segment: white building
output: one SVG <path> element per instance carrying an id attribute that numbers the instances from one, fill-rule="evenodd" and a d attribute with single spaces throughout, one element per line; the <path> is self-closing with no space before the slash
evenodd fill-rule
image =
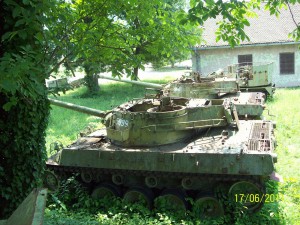
<path id="1" fill-rule="evenodd" d="M 198 71 L 204 76 L 221 68 L 226 68 L 228 65 L 246 62 L 255 63 L 273 62 L 273 82 L 278 87 L 285 87 L 300 86 L 300 42 L 295 42 L 287 35 L 296 28 L 293 16 L 298 25 L 300 22 L 300 4 L 295 5 L 291 5 L 291 13 L 289 9 L 282 9 L 279 18 L 270 15 L 269 11 L 261 10 L 257 12 L 258 18 L 249 18 L 250 26 L 245 28 L 245 32 L 249 37 L 251 41 L 244 41 L 238 46 L 232 49 L 227 43 L 222 41 L 216 42 L 215 32 L 217 28 L 217 19 L 209 19 L 204 25 L 203 39 L 206 41 L 204 45 L 194 47 L 192 55 L 193 71 Z"/>

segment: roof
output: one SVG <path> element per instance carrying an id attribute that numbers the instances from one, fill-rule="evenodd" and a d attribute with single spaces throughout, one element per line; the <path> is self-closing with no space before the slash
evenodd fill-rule
<path id="1" fill-rule="evenodd" d="M 245 40 L 241 42 L 241 46 L 248 45 L 255 45 L 259 44 L 263 45 L 266 44 L 270 45 L 274 44 L 288 44 L 295 43 L 293 39 L 288 38 L 288 34 L 292 32 L 297 27 L 293 20 L 291 13 L 288 8 L 280 10 L 280 15 L 278 18 L 274 15 L 270 15 L 270 11 L 265 11 L 263 5 L 260 10 L 256 10 L 258 17 L 252 18 L 248 18 L 249 23 L 250 21 L 250 26 L 245 26 L 245 33 L 250 37 L 250 41 Z M 218 42 L 216 42 L 216 37 L 215 33 L 218 27 L 217 22 L 220 21 L 221 17 L 217 17 L 216 19 L 211 19 L 207 20 L 204 24 L 203 39 L 206 41 L 200 46 L 195 47 L 198 48 L 216 48 L 229 47 L 228 43 L 221 40 Z M 298 24 L 300 21 L 300 4 L 296 4 L 294 5 L 290 5 L 291 10 L 295 20 Z"/>

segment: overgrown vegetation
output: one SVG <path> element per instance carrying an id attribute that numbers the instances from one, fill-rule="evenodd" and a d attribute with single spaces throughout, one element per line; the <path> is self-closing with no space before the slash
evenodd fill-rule
<path id="1" fill-rule="evenodd" d="M 44 64 L 43 44 L 41 39 L 42 35 L 42 15 L 45 5 L 40 1 L 11 1 L 5 0 L 1 2 L 1 25 L 0 33 L 1 37 L 0 62 L 0 157 L 0 218 L 7 217 L 33 189 L 41 184 L 40 178 L 42 175 L 46 156 L 45 145 L 45 130 L 47 125 L 49 109 L 49 105 L 44 81 L 47 77 L 46 70 L 48 64 Z"/>
<path id="2" fill-rule="evenodd" d="M 198 215 L 192 211 L 185 212 L 166 208 L 162 201 L 154 203 L 157 207 L 151 211 L 140 204 L 129 204 L 118 198 L 106 198 L 99 200 L 92 199 L 73 176 L 61 186 L 59 193 L 51 193 L 48 197 L 48 207 L 45 214 L 45 224 L 51 225 L 58 224 L 72 225 L 79 224 L 91 225 L 94 224 L 107 224 L 111 225 L 120 224 L 167 224 L 199 224 L 203 225 L 218 224 L 234 224 L 238 225 L 251 224 L 285 224 L 283 216 L 280 212 L 276 203 L 266 205 L 260 212 L 253 214 L 243 213 L 242 208 L 235 206 L 229 200 L 223 200 L 227 208 L 226 215 L 220 218 L 208 219 L 200 219 Z M 274 184 L 269 183 L 268 190 L 269 193 L 274 193 L 271 187 L 274 187 Z"/>
<path id="3" fill-rule="evenodd" d="M 244 213 L 239 210 L 227 212 L 226 216 L 218 219 L 208 220 L 200 220 L 196 215 L 191 212 L 181 214 L 177 212 L 167 211 L 162 208 L 149 211 L 142 206 L 137 204 L 133 205 L 124 203 L 119 199 L 105 199 L 97 201 L 89 197 L 85 190 L 78 186 L 78 183 L 72 178 L 68 180 L 66 186 L 62 186 L 62 192 L 49 194 L 49 205 L 46 211 L 46 224 L 164 224 L 234 224 L 238 225 L 251 224 L 297 224 L 300 219 L 299 217 L 300 213 L 299 201 L 300 195 L 300 174 L 298 169 L 299 159 L 300 140 L 298 138 L 300 126 L 300 113 L 297 108 L 300 103 L 300 89 L 277 89 L 274 97 L 268 101 L 267 106 L 271 114 L 275 114 L 277 117 L 268 117 L 272 120 L 277 120 L 276 137 L 278 146 L 276 151 L 278 155 L 277 172 L 284 177 L 284 183 L 269 182 L 267 186 L 267 193 L 272 194 L 278 194 L 281 198 L 272 203 L 266 203 L 260 212 L 253 214 Z M 115 106 L 129 99 L 136 97 L 142 97 L 144 94 L 144 87 L 133 87 L 129 84 L 116 83 L 103 85 L 101 97 L 83 99 L 79 97 L 84 92 L 83 88 L 70 92 L 66 95 L 61 96 L 60 99 L 73 103 L 103 110 L 109 110 L 111 106 Z M 51 114 L 50 124 L 47 133 L 47 143 L 57 140 L 62 140 L 63 144 L 68 144 L 72 141 L 76 140 L 76 134 L 87 126 L 99 127 L 99 120 L 94 117 L 86 116 L 79 113 L 53 107 Z"/>

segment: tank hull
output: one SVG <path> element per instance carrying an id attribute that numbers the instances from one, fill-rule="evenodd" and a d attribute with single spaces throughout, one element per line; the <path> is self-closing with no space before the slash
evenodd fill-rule
<path id="1" fill-rule="evenodd" d="M 259 120 L 257 121 L 240 121 L 240 129 L 237 131 L 231 128 L 216 128 L 212 130 L 206 130 L 187 142 L 161 146 L 145 148 L 126 148 L 113 145 L 106 139 L 105 130 L 100 130 L 80 139 L 75 143 L 59 152 L 50 158 L 47 162 L 48 167 L 59 172 L 62 168 L 66 171 L 85 173 L 90 173 L 93 182 L 96 183 L 102 178 L 107 181 L 111 181 L 112 174 L 127 174 L 131 177 L 126 185 L 132 187 L 130 180 L 135 180 L 132 174 L 136 174 L 136 181 L 132 183 L 140 183 L 140 185 L 147 185 L 143 182 L 147 176 L 155 176 L 168 177 L 170 174 L 180 180 L 184 178 L 191 177 L 195 179 L 205 179 L 203 178 L 238 180 L 248 179 L 250 177 L 258 179 L 268 179 L 269 175 L 274 171 L 274 164 L 276 161 L 276 155 L 273 151 L 274 145 L 272 134 L 273 126 L 271 122 L 263 122 Z M 201 189 L 200 185 L 204 185 L 206 181 L 201 182 L 194 189 Z M 264 132 L 264 139 L 257 137 Z M 174 188 L 181 185 L 180 181 Z M 162 182 L 161 188 L 165 188 Z"/>

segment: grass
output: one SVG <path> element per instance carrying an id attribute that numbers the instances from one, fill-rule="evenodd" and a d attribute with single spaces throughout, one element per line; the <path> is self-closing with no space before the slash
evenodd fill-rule
<path id="1" fill-rule="evenodd" d="M 277 89 L 274 98 L 268 102 L 267 107 L 270 111 L 270 113 L 275 115 L 275 117 L 268 117 L 277 122 L 277 127 L 275 131 L 276 140 L 278 145 L 276 149 L 276 152 L 278 156 L 278 162 L 276 165 L 276 169 L 279 174 L 283 176 L 284 182 L 278 184 L 278 192 L 283 196 L 283 200 L 279 201 L 279 205 L 285 215 L 286 223 L 289 224 L 300 224 L 300 172 L 299 168 L 300 162 L 300 112 L 299 108 L 300 102 L 300 89 Z"/>
<path id="2" fill-rule="evenodd" d="M 300 162 L 300 112 L 299 108 L 300 102 L 300 88 L 295 89 L 277 89 L 273 98 L 268 101 L 267 108 L 275 117 L 268 116 L 266 112 L 266 118 L 277 121 L 277 127 L 275 133 L 277 144 L 276 152 L 278 156 L 278 162 L 276 165 L 276 171 L 285 178 L 283 183 L 276 183 L 270 182 L 268 192 L 273 193 L 279 193 L 281 198 L 278 202 L 272 203 L 266 203 L 262 210 L 258 213 L 253 215 L 235 215 L 235 224 L 288 224 L 295 225 L 300 224 L 300 172 L 299 168 Z M 149 213 L 145 217 L 138 209 L 137 211 L 128 206 L 121 206 L 116 203 L 108 203 L 113 208 L 91 212 L 89 211 L 90 205 L 82 209 L 84 204 L 89 200 L 83 197 L 84 201 L 80 209 L 69 211 L 61 210 L 60 207 L 46 209 L 46 224 L 156 224 L 231 224 L 223 220 L 218 220 L 211 222 L 199 221 L 188 215 L 185 217 L 173 217 L 173 214 L 168 214 L 157 212 Z M 77 134 L 88 127 L 97 128 L 102 126 L 99 118 L 52 106 L 51 114 L 47 131 L 47 145 L 54 141 L 59 140 L 65 145 L 69 144 L 77 138 Z M 112 84 L 106 84 L 101 86 L 101 94 L 96 98 L 79 98 L 87 90 L 83 87 L 69 92 L 65 95 L 61 95 L 58 99 L 68 102 L 102 110 L 108 110 L 124 102 L 133 98 L 143 97 L 145 92 L 143 87 L 132 86 L 131 84 L 114 83 Z M 160 82 L 163 84 L 166 80 Z"/>

